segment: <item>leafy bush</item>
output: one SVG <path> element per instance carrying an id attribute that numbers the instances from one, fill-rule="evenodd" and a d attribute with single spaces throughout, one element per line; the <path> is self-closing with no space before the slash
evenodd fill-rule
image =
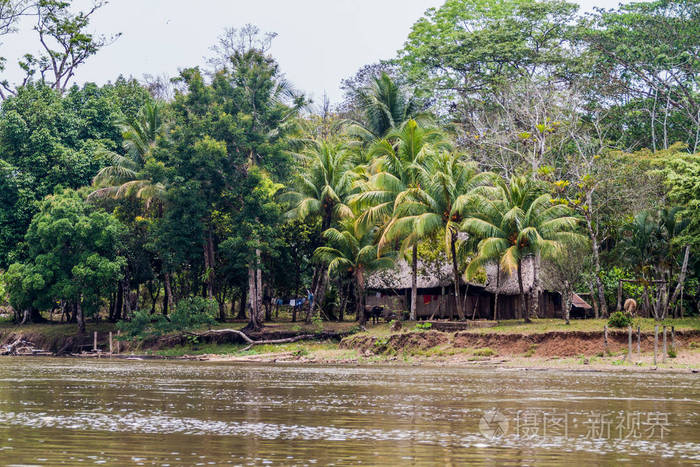
<path id="1" fill-rule="evenodd" d="M 432 323 L 428 322 L 424 322 L 426 323 L 417 323 L 415 326 L 414 330 L 419 331 L 423 331 L 428 330 L 432 327 Z"/>
<path id="2" fill-rule="evenodd" d="M 131 321 L 122 321 L 117 324 L 117 328 L 123 332 L 127 338 L 145 339 L 151 337 L 155 337 L 174 332 L 181 332 L 213 325 L 215 321 L 217 307 L 215 301 L 197 297 L 193 297 L 179 301 L 174 311 L 168 316 L 152 314 L 146 311 L 138 310 L 134 312 Z"/>
<path id="3" fill-rule="evenodd" d="M 632 323 L 632 318 L 627 314 L 621 311 L 617 311 L 610 315 L 608 322 L 609 327 L 621 328 L 629 327 Z"/>
<path id="4" fill-rule="evenodd" d="M 667 354 L 669 358 L 675 358 L 677 357 L 677 353 L 675 349 L 672 348 L 668 350 Z"/>

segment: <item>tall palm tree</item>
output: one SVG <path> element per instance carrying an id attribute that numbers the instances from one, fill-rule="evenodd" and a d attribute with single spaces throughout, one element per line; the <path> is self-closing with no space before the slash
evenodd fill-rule
<path id="1" fill-rule="evenodd" d="M 364 144 L 368 144 L 387 135 L 389 131 L 398 128 L 409 119 L 420 118 L 421 103 L 416 97 L 400 87 L 389 75 L 384 73 L 373 79 L 371 85 L 360 92 L 359 96 L 363 117 L 361 121 L 353 121 L 347 128 L 347 133 L 359 139 Z"/>
<path id="2" fill-rule="evenodd" d="M 349 154 L 340 142 L 333 142 L 326 140 L 313 140 L 298 156 L 302 166 L 308 168 L 307 172 L 297 175 L 297 189 L 284 194 L 284 199 L 290 203 L 292 207 L 287 216 L 305 219 L 311 217 L 319 217 L 322 222 L 322 232 L 331 227 L 332 221 L 347 217 L 352 217 L 352 212 L 346 203 L 347 197 L 353 192 L 353 175 L 350 171 Z"/>
<path id="3" fill-rule="evenodd" d="M 539 288 L 539 261 L 540 257 L 556 259 L 567 245 L 581 243 L 585 241 L 583 236 L 575 232 L 579 220 L 572 216 L 569 208 L 560 204 L 554 204 L 549 194 L 540 194 L 533 180 L 520 176 L 507 180 L 499 178 L 492 189 L 471 195 L 460 204 L 471 209 L 472 215 L 462 222 L 462 229 L 479 239 L 476 256 L 469 265 L 466 272 L 468 277 L 475 274 L 478 268 L 494 260 L 508 275 L 517 272 L 520 300 L 520 311 L 526 322 L 530 322 L 530 314 L 536 314 Z M 533 288 L 535 295 L 531 309 L 527 310 L 522 277 L 522 262 L 527 256 L 534 259 Z"/>
<path id="4" fill-rule="evenodd" d="M 145 201 L 144 207 L 148 211 L 153 201 L 157 200 L 158 216 L 162 216 L 163 206 L 163 199 L 166 188 L 164 183 L 156 182 L 143 173 L 147 163 L 153 156 L 153 152 L 158 141 L 167 137 L 167 124 L 163 117 L 164 104 L 158 100 L 152 103 L 147 102 L 140 110 L 135 120 L 120 123 L 126 156 L 112 151 L 105 151 L 112 164 L 101 169 L 93 179 L 94 190 L 88 198 L 110 197 L 121 198 L 135 196 Z M 170 273 L 163 270 L 163 277 L 166 299 L 166 309 L 172 309 L 174 305 L 174 299 L 171 286 Z"/>
<path id="5" fill-rule="evenodd" d="M 146 199 L 147 206 L 152 199 L 161 199 L 166 187 L 161 183 L 154 182 L 143 174 L 143 170 L 147 162 L 151 157 L 158 140 L 166 137 L 167 126 L 163 118 L 163 103 L 156 101 L 152 103 L 146 103 L 139 112 L 135 120 L 121 123 L 123 142 L 126 155 L 122 155 L 112 151 L 107 151 L 106 156 L 111 160 L 111 165 L 102 168 L 93 179 L 93 184 L 97 189 L 91 193 L 92 197 L 106 196 L 119 197 L 135 196 Z"/>
<path id="6" fill-rule="evenodd" d="M 340 142 L 333 142 L 326 140 L 315 140 L 310 142 L 298 156 L 303 166 L 308 167 L 308 171 L 297 176 L 297 190 L 287 192 L 282 197 L 293 206 L 286 215 L 291 218 L 299 218 L 303 219 L 316 218 L 321 218 L 321 234 L 331 227 L 333 222 L 345 218 L 353 218 L 353 212 L 346 203 L 347 197 L 353 192 L 353 174 L 350 170 L 349 159 L 349 153 Z M 311 289 L 315 298 L 315 303 L 320 305 L 325 295 L 325 281 L 326 275 L 322 273 L 326 266 L 319 262 L 314 272 Z M 311 319 L 311 304 L 309 304 L 307 320 Z"/>
<path id="7" fill-rule="evenodd" d="M 414 236 L 420 239 L 430 237 L 443 230 L 445 238 L 445 253 L 452 263 L 454 287 L 454 293 L 459 319 L 466 319 L 460 294 L 461 275 L 458 258 L 458 235 L 463 217 L 460 207 L 460 200 L 493 178 L 491 173 L 480 173 L 475 165 L 467 163 L 461 154 L 445 152 L 427 153 L 425 160 L 420 160 L 413 164 L 416 171 L 417 183 L 396 197 L 392 217 L 379 240 L 380 249 L 399 238 L 410 238 Z"/>
<path id="8" fill-rule="evenodd" d="M 364 312 L 365 300 L 365 282 L 368 275 L 375 271 L 391 267 L 393 263 L 393 255 L 379 251 L 376 242 L 377 228 L 373 229 L 364 233 L 357 229 L 351 218 L 340 222 L 340 229 L 332 228 L 325 231 L 323 235 L 329 246 L 323 246 L 316 249 L 314 256 L 317 260 L 328 265 L 328 271 L 331 276 L 344 277 L 349 274 L 354 282 L 356 297 L 356 312 L 362 326 L 367 320 Z"/>
<path id="9" fill-rule="evenodd" d="M 365 231 L 377 226 L 386 227 L 394 216 L 394 211 L 403 201 L 402 193 L 418 185 L 418 168 L 429 152 L 451 149 L 445 135 L 436 129 L 422 126 L 415 120 L 409 120 L 400 127 L 389 132 L 385 138 L 376 142 L 371 151 L 375 157 L 371 164 L 367 179 L 358 181 L 359 193 L 350 196 L 350 203 L 361 213 L 357 218 L 358 228 Z M 411 247 L 412 265 L 412 285 L 410 319 L 416 320 L 417 280 L 417 249 L 420 238 L 412 231 L 403 240 L 401 248 L 402 253 Z"/>

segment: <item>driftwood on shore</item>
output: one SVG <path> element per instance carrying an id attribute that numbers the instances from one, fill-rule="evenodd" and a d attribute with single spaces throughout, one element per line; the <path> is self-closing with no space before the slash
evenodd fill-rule
<path id="1" fill-rule="evenodd" d="M 231 334 L 237 335 L 243 339 L 249 345 L 241 351 L 245 351 L 256 345 L 290 343 L 308 339 L 316 338 L 316 336 L 312 334 L 308 334 L 300 335 L 288 338 L 277 339 L 253 340 L 247 335 L 241 331 L 232 329 L 221 329 L 217 330 L 211 330 L 200 333 L 187 332 L 186 334 L 198 337 L 210 337 Z"/>
<path id="2" fill-rule="evenodd" d="M 22 338 L 18 338 L 17 340 L 0 348 L 0 355 L 20 356 L 31 355 L 44 356 L 53 355 L 53 353 L 45 350 L 36 348 L 34 344 Z"/>

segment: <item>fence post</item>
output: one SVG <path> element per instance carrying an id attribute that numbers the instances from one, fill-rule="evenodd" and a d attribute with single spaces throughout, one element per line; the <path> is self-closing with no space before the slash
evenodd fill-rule
<path id="1" fill-rule="evenodd" d="M 639 359 L 640 355 L 640 347 L 641 335 L 640 326 L 638 326 L 637 329 L 637 356 Z"/>
<path id="2" fill-rule="evenodd" d="M 674 353 L 676 353 L 675 340 L 675 326 L 671 326 L 671 349 L 672 349 Z"/>
<path id="3" fill-rule="evenodd" d="M 116 353 L 119 354 L 120 352 L 120 341 L 121 340 L 117 339 L 116 344 Z M 120 330 L 117 331 L 117 335 L 119 338 L 120 334 Z"/>
<path id="4" fill-rule="evenodd" d="M 109 335 L 109 348 L 110 356 L 113 352 L 113 334 L 110 330 Z"/>
<path id="5" fill-rule="evenodd" d="M 93 350 L 96 351 L 97 351 L 97 331 L 94 331 L 93 340 Z"/>
<path id="6" fill-rule="evenodd" d="M 662 362 L 666 363 L 667 355 L 667 326 L 663 325 L 663 349 Z"/>
<path id="7" fill-rule="evenodd" d="M 657 364 L 658 344 L 658 332 L 659 328 L 658 325 L 655 325 L 654 330 L 654 358 L 653 362 L 655 367 Z"/>
<path id="8" fill-rule="evenodd" d="M 628 353 L 627 358 L 628 356 L 628 361 L 631 362 L 632 360 L 632 329 L 631 325 L 629 326 L 628 327 Z"/>

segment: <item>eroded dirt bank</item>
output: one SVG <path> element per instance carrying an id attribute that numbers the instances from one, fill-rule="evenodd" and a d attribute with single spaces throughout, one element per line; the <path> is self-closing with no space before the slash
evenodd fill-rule
<path id="1" fill-rule="evenodd" d="M 470 332 L 444 333 L 437 331 L 397 333 L 382 337 L 364 334 L 351 336 L 343 339 L 340 344 L 341 348 L 358 350 L 363 353 L 382 354 L 415 350 L 425 350 L 436 347 L 443 346 L 458 349 L 491 349 L 495 354 L 508 356 L 528 354 L 533 356 L 546 357 L 595 356 L 605 351 L 604 332 L 569 331 L 565 332 L 550 332 L 535 334 L 481 334 Z M 613 353 L 626 351 L 628 344 L 628 332 L 613 331 L 608 333 L 608 352 Z M 691 343 L 700 344 L 700 331 L 675 331 L 675 344 L 677 348 L 691 348 Z M 640 352 L 653 351 L 654 343 L 653 333 L 641 333 Z M 637 347 L 637 336 L 633 333 L 633 352 Z M 661 351 L 662 337 L 659 335 L 659 351 Z M 671 341 L 669 333 L 667 343 L 670 349 Z"/>

